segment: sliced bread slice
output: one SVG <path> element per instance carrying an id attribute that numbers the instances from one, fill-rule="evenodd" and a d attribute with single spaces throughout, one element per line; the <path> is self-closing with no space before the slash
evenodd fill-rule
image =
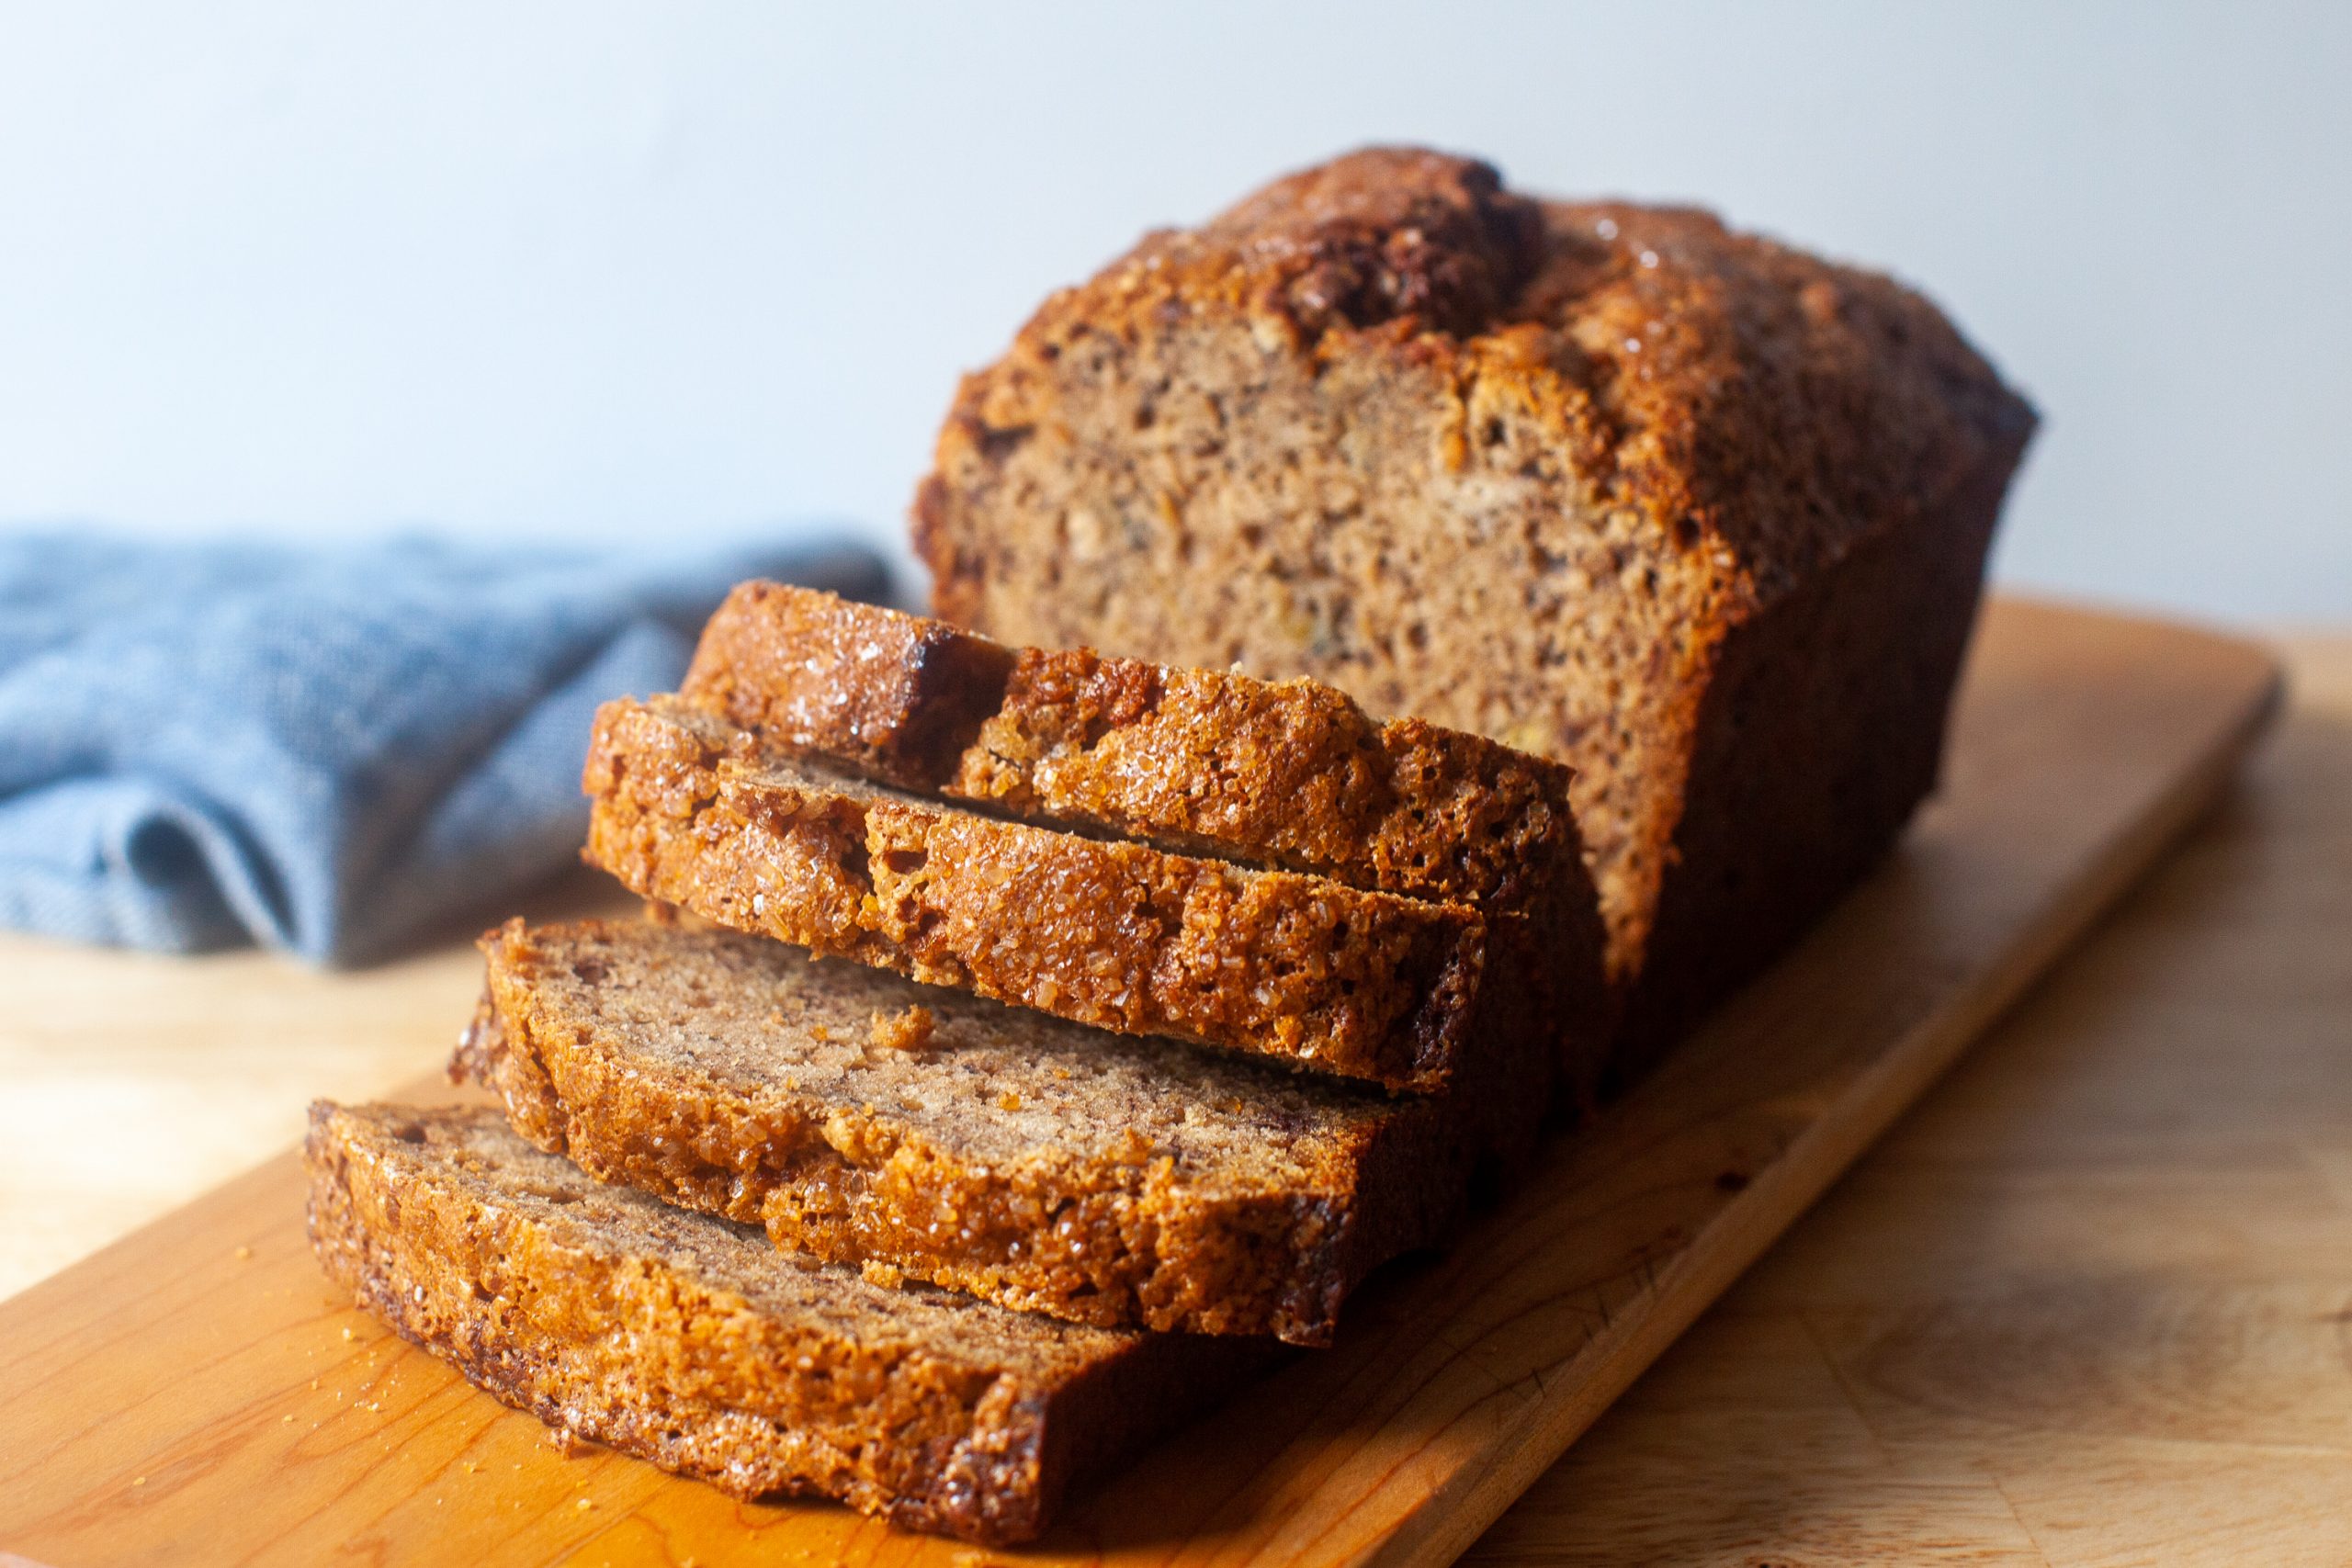
<path id="1" fill-rule="evenodd" d="M 517 919 L 484 937 L 486 1003 L 451 1068 L 500 1092 L 514 1126 L 539 1146 L 670 1201 L 764 1227 L 779 1247 L 866 1269 L 886 1282 L 910 1276 L 1077 1322 L 1328 1342 L 1341 1302 L 1374 1267 L 1438 1238 L 1463 1203 L 1478 1141 L 1450 1103 L 1295 1074 L 1222 1052 L 1119 1037 L 731 932 L 596 920 L 529 929 Z"/>
<path id="2" fill-rule="evenodd" d="M 1267 1353 L 1266 1342 L 1104 1330 L 1016 1313 L 944 1292 L 892 1289 L 776 1251 L 755 1231 L 671 1208 L 627 1189 L 604 1186 L 514 1134 L 489 1108 L 429 1110 L 314 1104 L 306 1147 L 311 1237 L 326 1271 L 367 1309 L 499 1399 L 548 1423 L 747 1497 L 779 1493 L 830 1496 L 902 1526 L 996 1545 L 1034 1538 L 1075 1475 L 1108 1462 L 1221 1392 Z"/>
<path id="3" fill-rule="evenodd" d="M 679 905 L 712 921 L 1119 1032 L 1168 1035 L 1252 1053 L 1399 1089 L 1438 1091 L 1480 1052 L 1517 1051 L 1510 1029 L 1478 1027 L 1488 921 L 1471 908 L 1002 819 L 907 795 L 759 749 L 750 737 L 677 698 L 610 702 L 598 714 L 582 782 L 594 803 L 586 857 L 643 896 Z"/>

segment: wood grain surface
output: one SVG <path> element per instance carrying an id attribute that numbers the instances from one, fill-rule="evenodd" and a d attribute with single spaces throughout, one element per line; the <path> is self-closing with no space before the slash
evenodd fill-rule
<path id="1" fill-rule="evenodd" d="M 1469 1562 L 1517 1565 L 1672 1564 L 2279 1565 L 2352 1564 L 2352 637 L 2291 637 L 2290 712 L 2215 814 L 1687 1335 L 1478 1542 Z"/>
<path id="2" fill-rule="evenodd" d="M 2211 800 L 2269 705 L 2271 666 L 2246 647 L 2162 626 L 2016 604 L 1996 607 L 1970 667 L 1946 789 L 1890 865 L 1599 1124 L 1561 1146 L 1535 1185 L 1440 1260 L 1398 1272 L 1360 1299 L 1334 1350 L 1304 1358 L 1083 1502 L 1041 1557 L 1143 1562 L 1444 1562 L 1462 1551 Z M 503 1410 L 332 1298 L 306 1254 L 292 1161 L 281 1157 L 0 1306 L 0 1548 L 61 1565 L 118 1562 L 965 1562 L 987 1554 L 899 1535 L 827 1505 L 745 1506 L 608 1453 L 557 1454 L 530 1420 Z M 1868 1310 L 1763 1325 L 1749 1378 L 1825 1375 L 1851 1410 L 1883 1388 L 1871 1439 L 1892 1454 L 1917 1406 L 1969 1419 L 1979 1373 L 2097 1330 L 2121 1296 L 2010 1318 L 1999 1296 L 1983 1319 L 1959 1314 L 1889 1362 Z M 1830 1486 L 1857 1456 L 1774 1448 L 1717 1483 L 1703 1454 L 1750 1451 L 1738 1410 L 1683 1427 L 1673 1490 L 1602 1495 L 1551 1482 L 1478 1548 L 1494 1561 L 1676 1559 L 1680 1521 L 1719 1517 L 1740 1498 L 1804 1496 L 1774 1476 Z M 1927 1497 L 1982 1509 L 1984 1492 L 1895 1456 L 1887 1466 Z M 1519 1523 L 1618 1506 L 1617 1542 Z M 1808 1287 L 1904 1276 L 1900 1244 Z M 2066 1394 L 2129 1370 L 2092 1365 L 2052 1379 L 2052 1422 Z M 1773 1561 L 1693 1532 L 1690 1560 Z M 1866 1520 L 1838 1550 L 1909 1549 Z M 2150 1411 L 2156 1443 L 2193 1424 L 2194 1408 Z M 1942 1225 L 1905 1232 L 1915 1254 L 1952 1244 Z M 1975 1235 L 1963 1189 L 1938 1218 Z M 2270 1303 L 2309 1315 L 2324 1290 Z M 2178 1238 L 2185 1253 L 2222 1244 L 2201 1232 Z"/>

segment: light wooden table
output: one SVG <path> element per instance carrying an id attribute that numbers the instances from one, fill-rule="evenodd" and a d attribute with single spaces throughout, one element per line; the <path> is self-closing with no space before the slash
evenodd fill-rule
<path id="1" fill-rule="evenodd" d="M 1525 1562 L 2352 1562 L 2352 638 L 2291 642 L 2296 689 L 2289 719 L 2225 810 L 1799 1225 L 1479 1543 L 1474 1561 Z M 435 1066 L 469 1010 L 479 972 L 469 950 L 448 943 L 360 976 L 313 976 L 254 953 L 161 961 L 0 939 L 0 1290 L 28 1282 L 293 1140 L 309 1098 L 379 1093 Z M 575 882 L 537 900 L 545 914 L 604 896 Z"/>

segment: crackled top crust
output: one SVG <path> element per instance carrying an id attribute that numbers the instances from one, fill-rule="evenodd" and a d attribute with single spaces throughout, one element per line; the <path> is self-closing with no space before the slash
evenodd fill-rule
<path id="1" fill-rule="evenodd" d="M 1408 147 L 1363 150 L 1274 182 L 1199 229 L 1155 231 L 1087 283 L 1050 297 L 998 366 L 966 379 L 941 442 L 986 445 L 1048 415 L 1052 359 L 1092 333 L 1139 339 L 1198 313 L 1244 316 L 1264 349 L 1317 359 L 1385 351 L 1442 372 L 1459 387 L 1464 410 L 1500 390 L 1543 421 L 1589 505 L 1636 509 L 1659 522 L 1678 547 L 1714 568 L 1723 612 L 1736 616 L 1792 589 L 1865 531 L 1921 514 L 1977 468 L 2019 443 L 2034 414 L 1929 302 L 1894 281 L 1729 229 L 1705 211 L 1628 204 L 1544 202 L 1507 191 L 1490 164 Z M 919 546 L 941 578 L 941 612 L 960 618 L 947 547 L 919 511 Z"/>
<path id="2" fill-rule="evenodd" d="M 762 740 L 829 758 L 883 783 L 982 805 L 1018 818 L 1131 836 L 1179 851 L 1329 875 L 1351 886 L 1547 918 L 1546 939 L 1599 941 L 1581 918 L 1589 902 L 1566 764 L 1415 718 L 1376 720 L 1340 690 L 1316 681 L 1261 682 L 1238 671 L 1176 668 L 1078 649 L 1011 648 L 945 623 L 777 582 L 740 583 L 707 625 L 681 694 Z"/>

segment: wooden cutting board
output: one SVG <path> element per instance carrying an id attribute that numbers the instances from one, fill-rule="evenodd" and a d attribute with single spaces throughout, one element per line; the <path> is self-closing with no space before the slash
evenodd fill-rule
<path id="1" fill-rule="evenodd" d="M 2254 647 L 2174 626 L 2007 601 L 1990 609 L 1963 683 L 1944 789 L 1888 865 L 1597 1124 L 1555 1148 L 1537 1181 L 1440 1260 L 1403 1269 L 1357 1298 L 1336 1348 L 1297 1359 L 1073 1506 L 1057 1534 L 1030 1553 L 992 1552 L 904 1535 L 827 1504 L 746 1505 L 609 1452 L 559 1453 L 530 1418 L 507 1411 L 334 1297 L 302 1240 L 299 1167 L 285 1155 L 0 1306 L 0 1553 L 56 1564 L 360 1560 L 384 1563 L 960 1562 L 1008 1558 L 1117 1563 L 1444 1562 L 1466 1546 L 2211 800 L 2277 705 L 2277 667 Z"/>

